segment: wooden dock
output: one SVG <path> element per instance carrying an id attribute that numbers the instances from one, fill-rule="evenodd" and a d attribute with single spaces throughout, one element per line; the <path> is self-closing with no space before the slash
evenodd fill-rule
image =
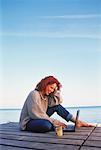
<path id="1" fill-rule="evenodd" d="M 91 127 L 87 128 L 83 127 L 75 130 L 77 131 L 75 132 L 65 132 L 63 136 L 60 138 L 57 137 L 55 133 L 56 132 L 42 133 L 33 133 L 24 131 L 20 131 L 19 128 L 18 123 L 17 123 L 12 122 L 8 123 L 0 125 L 0 150 L 101 150 L 101 127 L 95 126 L 97 127 Z"/>

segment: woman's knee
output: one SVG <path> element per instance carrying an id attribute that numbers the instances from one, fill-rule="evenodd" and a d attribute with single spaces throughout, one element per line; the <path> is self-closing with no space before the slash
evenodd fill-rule
<path id="1" fill-rule="evenodd" d="M 51 122 L 47 120 L 45 120 L 43 124 L 41 126 L 41 131 L 44 132 L 48 132 L 52 130 L 53 126 Z"/>
<path id="2" fill-rule="evenodd" d="M 39 119 L 37 120 L 31 120 L 27 125 L 27 130 L 34 132 L 41 132 L 42 133 L 51 131 L 53 128 L 53 126 L 51 122 L 47 120 L 43 119 Z"/>

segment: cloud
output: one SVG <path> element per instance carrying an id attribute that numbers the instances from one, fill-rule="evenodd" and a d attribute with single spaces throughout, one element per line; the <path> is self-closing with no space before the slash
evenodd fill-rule
<path id="1" fill-rule="evenodd" d="M 99 34 L 90 34 L 84 33 L 86 34 L 82 33 L 81 34 L 75 33 L 74 34 L 72 33 L 58 32 L 34 32 L 28 33 L 30 32 L 26 33 L 28 32 L 8 32 L 4 33 L 1 33 L 0 36 L 9 37 L 7 36 L 11 37 L 15 37 L 13 36 L 18 37 L 36 37 L 51 38 L 84 38 L 97 39 L 101 39 L 101 35 Z"/>
<path id="2" fill-rule="evenodd" d="M 78 15 L 67 15 L 53 16 L 41 16 L 41 18 L 48 19 L 90 19 L 101 18 L 101 14 L 86 14 L 82 15 L 84 14 L 80 15 L 76 14 Z"/>

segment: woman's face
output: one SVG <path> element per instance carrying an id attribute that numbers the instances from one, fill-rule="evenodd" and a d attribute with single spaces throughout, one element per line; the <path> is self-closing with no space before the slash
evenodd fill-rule
<path id="1" fill-rule="evenodd" d="M 45 92 L 46 95 L 48 95 L 53 92 L 57 89 L 57 84 L 55 83 L 53 84 L 47 85 Z"/>

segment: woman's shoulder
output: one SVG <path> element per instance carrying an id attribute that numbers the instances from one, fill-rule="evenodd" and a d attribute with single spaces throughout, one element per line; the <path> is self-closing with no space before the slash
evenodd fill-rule
<path id="1" fill-rule="evenodd" d="M 41 98 L 40 97 L 38 90 L 37 92 L 37 90 L 34 90 L 30 91 L 30 92 L 26 100 L 28 101 L 32 100 L 35 101 Z"/>
<path id="2" fill-rule="evenodd" d="M 34 90 L 30 92 L 30 95 L 35 97 L 39 97 L 40 96 L 39 91 L 35 90 Z"/>

